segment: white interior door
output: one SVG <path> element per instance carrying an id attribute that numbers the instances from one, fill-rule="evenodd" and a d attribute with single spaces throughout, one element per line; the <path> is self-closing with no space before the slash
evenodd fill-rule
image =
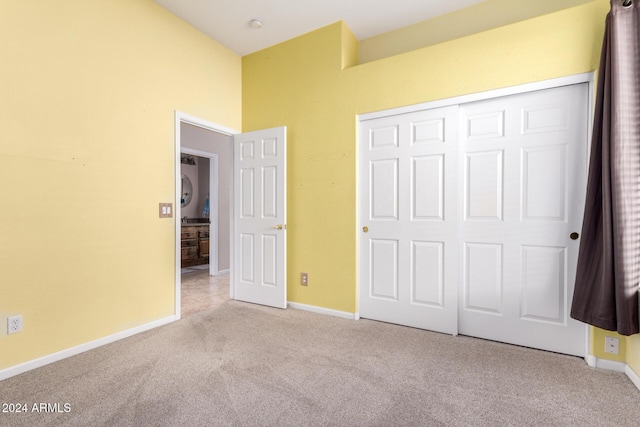
<path id="1" fill-rule="evenodd" d="M 461 187 L 463 208 L 460 214 L 461 252 L 461 282 L 459 332 L 463 334 L 580 356 L 585 355 L 585 326 L 569 317 L 579 242 L 570 238 L 570 234 L 581 230 L 586 182 L 587 148 L 588 84 L 581 84 L 488 100 L 460 106 L 461 123 L 460 144 L 463 168 Z"/>
<path id="2" fill-rule="evenodd" d="M 457 334 L 457 287 L 449 285 L 457 283 L 457 201 L 455 197 L 457 176 L 457 107 L 443 108 L 361 122 L 360 205 L 360 272 L 361 282 L 359 316 L 452 334 Z"/>
<path id="3" fill-rule="evenodd" d="M 286 127 L 270 129 L 241 134 L 234 136 L 234 192 L 233 275 L 234 299 L 286 309 Z"/>

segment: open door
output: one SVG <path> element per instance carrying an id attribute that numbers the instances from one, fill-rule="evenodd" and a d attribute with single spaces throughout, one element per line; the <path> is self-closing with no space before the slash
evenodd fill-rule
<path id="1" fill-rule="evenodd" d="M 234 247 L 232 284 L 235 299 L 280 308 L 286 308 L 286 126 L 270 129 L 234 135 L 234 220 L 233 243 Z"/>

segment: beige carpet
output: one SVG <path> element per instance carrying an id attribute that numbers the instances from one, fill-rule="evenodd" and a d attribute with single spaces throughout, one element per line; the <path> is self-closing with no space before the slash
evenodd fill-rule
<path id="1" fill-rule="evenodd" d="M 366 320 L 352 321 L 290 309 L 279 310 L 229 300 L 215 308 L 192 315 L 180 321 L 0 382 L 0 402 L 49 403 L 68 404 L 69 412 L 0 414 L 0 426 L 410 426 L 640 426 L 640 393 L 624 374 L 588 368 L 582 359 L 464 337 L 456 337 Z"/>

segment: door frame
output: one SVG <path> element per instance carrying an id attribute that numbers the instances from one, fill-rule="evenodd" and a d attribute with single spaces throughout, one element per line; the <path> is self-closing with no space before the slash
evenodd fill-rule
<path id="1" fill-rule="evenodd" d="M 208 158 L 210 161 L 209 180 L 210 184 L 209 198 L 210 210 L 209 218 L 214 218 L 214 222 L 210 222 L 210 234 L 209 239 L 211 248 L 215 248 L 215 256 L 209 258 L 209 273 L 211 276 L 219 274 L 218 261 L 218 239 L 219 225 L 218 221 L 219 217 L 218 210 L 219 209 L 218 202 L 219 183 L 218 174 L 218 155 L 214 153 L 190 148 L 182 147 L 180 153 L 188 154 L 204 158 Z M 180 214 L 180 219 L 182 218 Z"/>
<path id="2" fill-rule="evenodd" d="M 176 319 L 181 319 L 181 233 L 180 196 L 179 191 L 181 184 L 180 154 L 186 150 L 197 151 L 208 155 L 196 154 L 205 157 L 215 156 L 216 163 L 215 168 L 217 174 L 217 155 L 187 148 L 182 149 L 181 144 L 181 123 L 189 124 L 207 130 L 222 134 L 230 137 L 230 143 L 233 147 L 233 136 L 240 133 L 240 131 L 220 125 L 180 111 L 175 110 L 174 115 L 174 204 L 174 234 L 175 244 L 174 259 L 175 306 L 174 310 Z M 234 247 L 233 236 L 234 223 L 233 212 L 233 176 L 231 176 L 229 184 L 231 189 L 230 194 L 230 283 L 233 283 L 233 269 L 234 265 L 233 256 Z M 230 297 L 234 298 L 234 287 L 230 285 Z M 215 196 L 216 198 L 215 205 L 217 210 L 217 186 L 216 184 Z M 217 228 L 216 226 L 215 245 L 217 251 Z M 213 205 L 213 194 L 211 194 L 210 206 Z M 210 169 L 210 180 L 212 175 L 213 165 Z M 231 160 L 233 163 L 233 149 L 231 152 Z M 215 270 L 218 271 L 217 264 Z"/>
<path id="3" fill-rule="evenodd" d="M 363 225 L 361 221 L 362 210 L 361 205 L 363 194 L 367 189 L 362 188 L 361 174 L 365 171 L 360 170 L 361 154 L 360 145 L 366 141 L 366 135 L 361 135 L 361 122 L 369 120 L 427 110 L 464 104 L 496 98 L 527 93 L 577 84 L 588 83 L 588 124 L 587 157 L 585 177 L 588 173 L 592 129 L 593 125 L 593 114 L 595 97 L 594 88 L 595 72 L 589 72 L 569 76 L 529 83 L 508 87 L 439 100 L 373 112 L 356 115 L 357 126 L 356 149 L 357 162 L 356 173 L 356 211 L 357 225 L 356 230 L 357 288 L 357 305 L 359 314 L 362 295 L 364 294 L 362 278 L 361 273 L 362 263 L 360 242 L 361 238 L 360 230 Z M 590 353 L 591 345 L 591 337 L 590 330 L 585 324 L 585 360 L 591 367 L 594 362 Z"/>

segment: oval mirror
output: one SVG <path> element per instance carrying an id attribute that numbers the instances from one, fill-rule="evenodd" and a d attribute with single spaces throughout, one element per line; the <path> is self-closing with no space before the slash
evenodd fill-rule
<path id="1" fill-rule="evenodd" d="M 189 205 L 193 195 L 193 189 L 192 184 L 188 176 L 182 173 L 181 198 L 181 207 L 185 207 Z"/>

